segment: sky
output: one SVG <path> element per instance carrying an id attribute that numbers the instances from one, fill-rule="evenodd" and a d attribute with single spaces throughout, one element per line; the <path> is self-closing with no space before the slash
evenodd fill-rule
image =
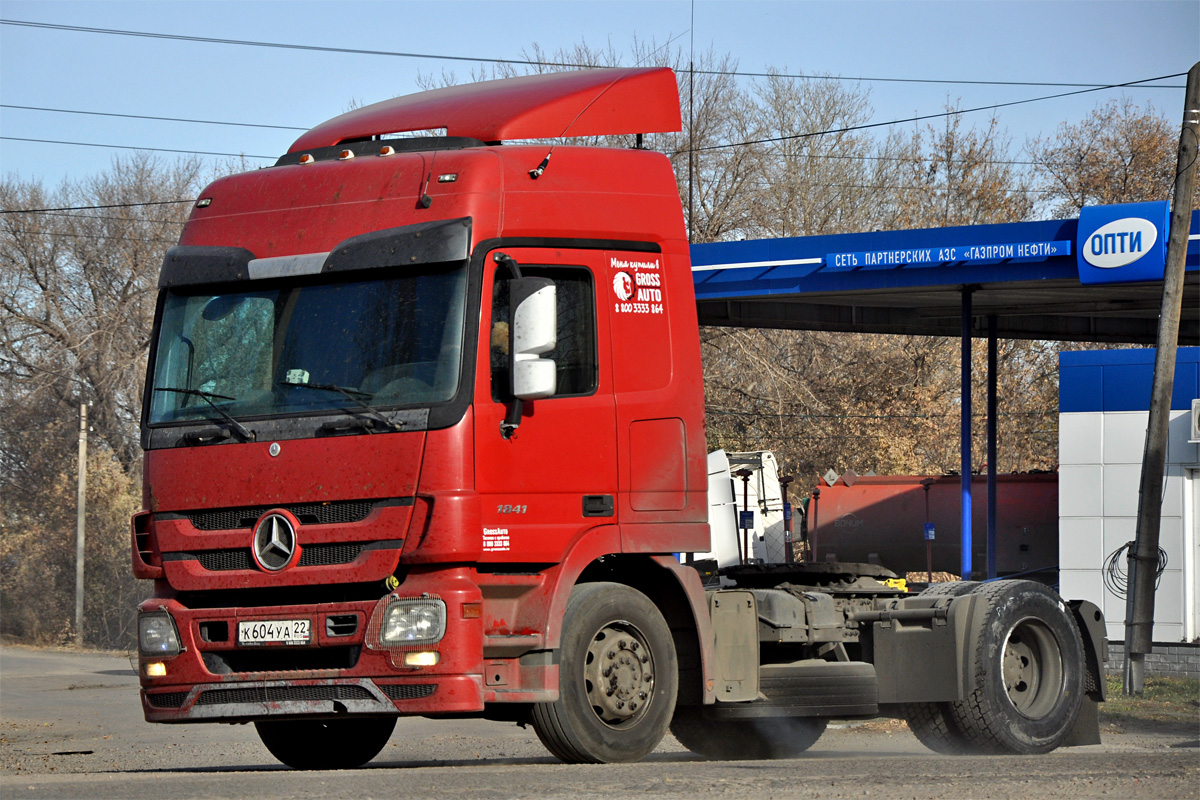
<path id="1" fill-rule="evenodd" d="M 303 131 L 352 107 L 419 90 L 417 76 L 452 71 L 462 82 L 479 63 L 432 58 L 524 58 L 536 45 L 548 53 L 584 42 L 595 48 L 612 47 L 629 67 L 634 40 L 690 51 L 732 55 L 743 72 L 779 71 L 836 76 L 868 92 L 875 123 L 941 112 L 948 102 L 966 108 L 1044 97 L 1088 87 L 972 84 L 977 81 L 1109 85 L 1184 73 L 1200 58 L 1200 0 L 983 1 L 752 0 L 562 0 L 551 2 L 443 0 L 439 2 L 211 0 L 141 2 L 0 1 L 0 177 L 42 182 L 48 189 L 107 170 L 115 156 L 131 151 L 102 145 L 249 156 L 249 166 L 266 166 Z M 1144 108 L 1149 103 L 1175 125 L 1182 119 L 1183 76 L 1143 86 L 1109 89 L 969 114 L 966 124 L 984 126 L 993 112 L 1017 151 L 1031 137 L 1052 135 L 1062 123 L 1077 123 L 1099 105 L 1125 96 Z M 194 41 L 32 27 L 14 21 L 323 48 L 346 48 L 413 55 L 362 54 Z M 242 126 L 172 122 L 64 112 L 91 112 L 237 123 Z M 215 166 L 228 156 L 205 155 Z"/>

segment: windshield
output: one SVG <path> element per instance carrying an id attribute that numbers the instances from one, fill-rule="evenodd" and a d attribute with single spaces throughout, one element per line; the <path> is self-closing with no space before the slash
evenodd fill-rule
<path id="1" fill-rule="evenodd" d="M 239 419 L 367 406 L 372 408 L 431 404 L 451 400 L 458 388 L 463 335 L 466 265 L 360 280 L 304 284 L 239 284 L 233 291 L 214 293 L 207 286 L 167 291 L 153 369 L 148 423 L 155 424 L 232 417 Z"/>

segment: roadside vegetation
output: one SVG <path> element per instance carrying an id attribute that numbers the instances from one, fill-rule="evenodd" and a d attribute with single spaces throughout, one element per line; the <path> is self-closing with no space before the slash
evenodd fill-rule
<path id="1" fill-rule="evenodd" d="M 1100 708 L 1101 728 L 1133 726 L 1171 725 L 1190 726 L 1193 732 L 1200 733 L 1200 680 L 1193 679 L 1150 676 L 1146 678 L 1144 695 L 1124 695 L 1121 676 L 1109 675 L 1107 681 L 1107 700 Z"/>

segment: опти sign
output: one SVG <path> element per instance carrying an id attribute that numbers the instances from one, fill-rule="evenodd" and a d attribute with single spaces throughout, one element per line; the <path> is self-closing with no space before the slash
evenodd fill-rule
<path id="1" fill-rule="evenodd" d="M 1080 281 L 1084 284 L 1122 283 L 1161 280 L 1164 274 L 1169 222 L 1169 204 L 1164 201 L 1082 208 L 1079 219 L 1076 250 Z"/>

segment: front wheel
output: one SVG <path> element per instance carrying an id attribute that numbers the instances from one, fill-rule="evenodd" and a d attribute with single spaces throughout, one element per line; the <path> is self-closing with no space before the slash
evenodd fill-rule
<path id="1" fill-rule="evenodd" d="M 308 770 L 351 769 L 365 764 L 377 755 L 387 743 L 395 727 L 397 717 L 364 717 L 357 719 L 290 719 L 258 721 L 254 723 L 260 739 L 273 756 L 286 765 L 295 769 Z"/>
<path id="2" fill-rule="evenodd" d="M 682 706 L 677 708 L 669 730 L 686 749 L 711 760 L 758 760 L 795 758 L 813 746 L 826 729 L 827 720 L 818 718 L 767 718 L 752 720 L 714 720 L 705 718 L 701 706 Z"/>
<path id="3" fill-rule="evenodd" d="M 627 586 L 611 583 L 587 583 L 573 588 L 564 617 L 559 671 L 559 700 L 534 705 L 531 719 L 538 737 L 551 753 L 567 763 L 601 763 L 637 761 L 651 752 L 663 738 L 673 715 L 678 687 L 677 658 L 671 633 L 660 612 L 645 595 Z"/>

